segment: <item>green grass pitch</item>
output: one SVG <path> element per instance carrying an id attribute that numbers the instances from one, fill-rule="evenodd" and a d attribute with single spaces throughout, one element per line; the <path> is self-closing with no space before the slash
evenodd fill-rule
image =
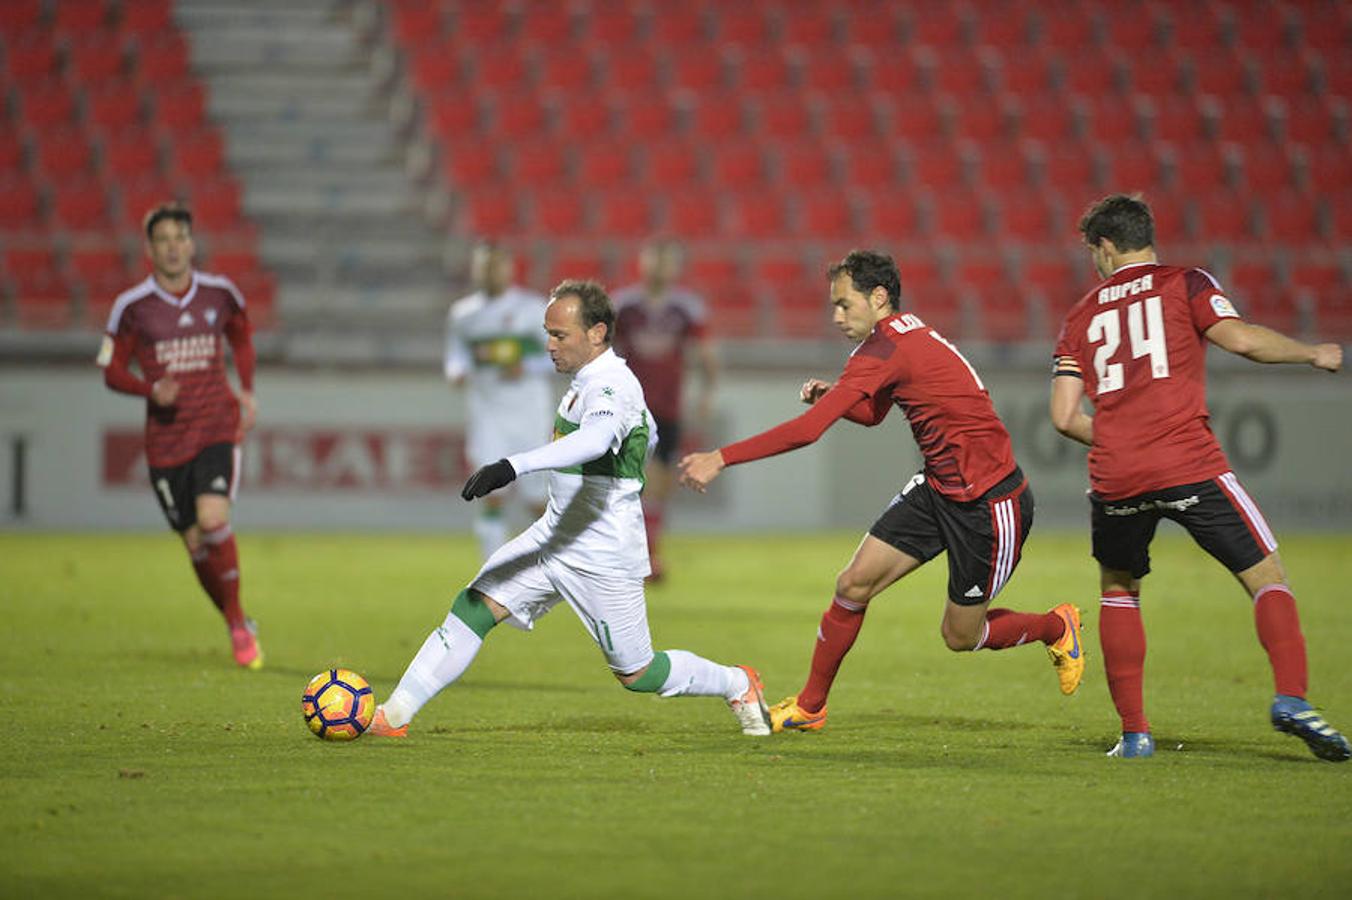
<path id="1" fill-rule="evenodd" d="M 497 629 L 467 676 L 424 709 L 408 740 L 327 744 L 309 735 L 298 706 L 308 676 L 333 664 L 356 668 L 383 698 L 477 564 L 466 537 L 245 534 L 241 539 L 246 605 L 260 621 L 268 668 L 256 674 L 234 668 L 223 626 L 198 589 L 183 553 L 170 535 L 0 536 L 0 602 L 4 625 L 0 795 L 0 897 L 260 897 L 349 896 L 702 898 L 707 897 L 1346 897 L 1352 882 L 1352 764 L 1325 764 L 1265 722 L 1272 684 L 1246 599 L 1230 577 L 1170 527 L 1159 538 L 1143 604 L 1149 643 L 1146 702 L 1160 749 L 1152 761 L 1105 760 L 1117 726 L 1097 652 L 1097 582 L 1084 534 L 1036 533 L 1000 604 L 1037 611 L 1069 599 L 1085 608 L 1090 667 L 1079 694 L 1063 699 L 1042 648 L 951 654 L 937 635 L 945 567 L 933 564 L 880 597 L 841 672 L 824 732 L 745 739 L 720 701 L 630 695 L 615 684 L 578 621 L 561 607 L 531 634 Z M 802 685 L 819 615 L 857 535 L 671 538 L 671 580 L 648 596 L 655 644 L 760 667 L 773 702 Z M 1282 550 L 1299 600 L 1311 660 L 1312 697 L 1344 731 L 1352 727 L 1351 538 L 1287 534 Z"/>

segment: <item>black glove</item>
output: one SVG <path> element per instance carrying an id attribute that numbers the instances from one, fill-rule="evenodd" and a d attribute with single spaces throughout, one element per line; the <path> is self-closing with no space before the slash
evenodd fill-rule
<path id="1" fill-rule="evenodd" d="M 515 480 L 516 472 L 506 458 L 482 467 L 470 476 L 461 491 L 461 498 L 468 501 L 484 496 L 493 491 L 503 487 Z"/>

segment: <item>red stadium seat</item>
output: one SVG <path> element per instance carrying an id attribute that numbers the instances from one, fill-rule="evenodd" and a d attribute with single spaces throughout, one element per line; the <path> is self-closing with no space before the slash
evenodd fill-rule
<path id="1" fill-rule="evenodd" d="M 1189 62 L 1194 92 L 1228 98 L 1246 97 L 1251 95 L 1253 83 L 1247 59 L 1242 58 L 1229 51 L 1212 49 L 1204 52 L 1196 52 L 1191 55 Z"/>
<path id="2" fill-rule="evenodd" d="M 620 188 L 601 194 L 597 202 L 598 230 L 601 234 L 632 238 L 646 237 L 652 230 L 653 212 L 649 201 L 643 193 L 632 189 Z"/>
<path id="3" fill-rule="evenodd" d="M 1267 295 L 1277 292 L 1279 280 L 1277 269 L 1269 262 L 1253 260 L 1236 260 L 1231 266 L 1223 286 L 1237 298 L 1242 301 L 1258 295 Z"/>
<path id="4" fill-rule="evenodd" d="M 5 69 L 10 79 L 17 83 L 28 83 L 56 77 L 58 56 L 50 33 L 44 30 L 20 33 L 5 42 Z"/>
<path id="5" fill-rule="evenodd" d="M 1238 46 L 1255 53 L 1260 59 L 1285 60 L 1290 58 L 1292 45 L 1292 24 L 1283 7 L 1271 4 L 1262 3 L 1258 4 L 1236 4 L 1231 8 L 1235 20 L 1234 37 Z"/>
<path id="6" fill-rule="evenodd" d="M 640 94 L 657 90 L 658 72 L 656 62 L 652 53 L 645 49 L 619 50 L 602 55 L 599 62 L 602 67 L 602 82 L 612 90 L 619 89 Z"/>
<path id="7" fill-rule="evenodd" d="M 1004 105 L 998 102 L 980 103 L 955 103 L 952 119 L 952 137 L 957 140 L 968 140 L 983 144 L 1003 144 L 1008 138 L 1008 119 Z"/>
<path id="8" fill-rule="evenodd" d="M 19 172 L 24 168 L 25 148 L 18 134 L 10 129 L 0 130 L 0 172 Z"/>
<path id="9" fill-rule="evenodd" d="M 677 236 L 691 238 L 707 238 L 721 233 L 717 206 L 713 198 L 703 193 L 679 193 L 669 196 L 668 222 L 667 229 Z"/>
<path id="10" fill-rule="evenodd" d="M 64 126 L 72 121 L 75 108 L 74 98 L 70 90 L 60 80 L 49 79 L 42 81 L 20 83 L 21 122 L 40 131 Z"/>
<path id="11" fill-rule="evenodd" d="M 113 132 L 140 126 L 142 120 L 140 91 L 134 85 L 124 80 L 112 80 L 104 84 L 90 86 L 85 93 L 85 120 L 95 129 L 105 132 Z"/>
<path id="12" fill-rule="evenodd" d="M 886 145 L 872 145 L 864 147 L 857 146 L 844 148 L 844 157 L 842 163 L 845 184 L 850 188 L 868 193 L 895 190 L 900 180 L 899 171 L 895 159 Z"/>
<path id="13" fill-rule="evenodd" d="M 1062 93 L 1081 95 L 1088 97 L 1101 97 L 1107 95 L 1120 94 L 1125 80 L 1125 71 L 1119 54 L 1111 47 L 1101 48 L 1085 45 L 1062 55 L 1060 66 L 1062 73 Z"/>
<path id="14" fill-rule="evenodd" d="M 1170 160 L 1175 188 L 1190 196 L 1216 192 L 1232 183 L 1229 161 L 1217 145 L 1207 142 L 1171 146 L 1167 155 Z"/>
<path id="15" fill-rule="evenodd" d="M 1092 285 L 1090 265 L 1086 255 L 1082 264 L 1076 265 L 1065 257 L 1035 259 L 1023 262 L 1021 275 L 1023 284 L 1040 295 L 1048 312 L 1058 318 Z"/>
<path id="16" fill-rule="evenodd" d="M 189 77 L 189 54 L 187 44 L 181 35 L 176 32 L 166 33 L 162 32 L 152 37 L 148 36 L 136 40 L 130 54 L 136 71 L 136 77 L 142 85 L 168 85 Z"/>
<path id="17" fill-rule="evenodd" d="M 1024 188 L 1030 183 L 1032 170 L 1023 144 L 999 142 L 986 146 L 976 165 L 975 172 L 975 183 L 998 192 L 1015 191 Z"/>
<path id="18" fill-rule="evenodd" d="M 3 253 L 3 268 L 6 279 L 16 295 L 36 295 L 65 294 L 65 281 L 59 270 L 55 255 L 50 248 L 34 249 L 24 249 L 8 248 Z"/>
<path id="19" fill-rule="evenodd" d="M 1135 15 L 1127 16 L 1113 16 L 1110 22 L 1105 22 L 1104 42 L 1113 47 L 1139 57 L 1149 58 L 1150 54 L 1162 49 L 1164 32 L 1154 9 L 1138 9 Z"/>
<path id="20" fill-rule="evenodd" d="M 505 6 L 493 3 L 475 3 L 473 4 L 456 4 L 454 17 L 447 30 L 463 44 L 476 45 L 507 39 L 513 24 Z"/>
<path id="21" fill-rule="evenodd" d="M 74 322 L 74 312 L 72 304 L 74 293 L 70 286 L 62 282 L 49 293 L 41 294 L 22 294 L 15 297 L 14 305 L 16 326 L 25 330 L 57 330 L 69 328 Z"/>
<path id="22" fill-rule="evenodd" d="M 1225 35 L 1217 8 L 1207 4 L 1178 4 L 1166 10 L 1162 15 L 1168 36 L 1169 45 L 1189 53 L 1209 50 L 1224 45 Z"/>
<path id="23" fill-rule="evenodd" d="M 1009 104 L 1013 130 L 1020 137 L 1056 144 L 1076 142 L 1078 116 L 1076 105 L 1066 96 L 1049 95 L 1041 97 L 1031 96 Z"/>
<path id="24" fill-rule="evenodd" d="M 1345 146 L 1327 145 L 1307 147 L 1303 155 L 1304 169 L 1310 188 L 1321 195 L 1341 195 L 1345 197 L 1352 189 L 1352 154 Z"/>
<path id="25" fill-rule="evenodd" d="M 706 27 L 703 17 L 703 10 L 697 5 L 664 4 L 654 7 L 651 26 L 651 38 L 658 46 L 667 46 L 680 48 L 703 43 L 707 37 Z"/>
<path id="26" fill-rule="evenodd" d="M 525 61 L 517 45 L 509 41 L 478 48 L 473 69 L 473 84 L 476 91 L 511 92 L 519 90 L 527 83 L 527 70 Z"/>
<path id="27" fill-rule="evenodd" d="M 255 270 L 229 276 L 245 299 L 245 308 L 252 327 L 258 330 L 267 330 L 275 326 L 276 284 L 274 277 L 266 270 Z"/>
<path id="28" fill-rule="evenodd" d="M 719 145 L 713 148 L 711 169 L 714 183 L 727 188 L 738 189 L 758 184 L 766 180 L 767 175 L 763 150 L 761 146 L 752 142 L 734 142 Z"/>
<path id="29" fill-rule="evenodd" d="M 177 134 L 167 147 L 167 157 L 171 170 L 181 179 L 191 180 L 215 177 L 225 171 L 225 146 L 223 137 L 215 128 L 209 126 L 190 132 Z"/>
<path id="30" fill-rule="evenodd" d="M 619 128 L 630 140 L 648 142 L 668 140 L 675 129 L 675 114 L 669 103 L 660 98 L 637 94 L 621 105 Z"/>
<path id="31" fill-rule="evenodd" d="M 868 104 L 834 103 L 828 101 L 823 104 L 821 128 L 822 132 L 829 140 L 849 144 L 874 143 L 879 134 L 878 123 Z"/>
<path id="32" fill-rule="evenodd" d="M 120 9 L 121 14 L 118 24 L 119 29 L 125 34 L 147 37 L 153 36 L 173 29 L 172 12 L 173 0 L 135 0 L 135 2 L 122 2 Z"/>
<path id="33" fill-rule="evenodd" d="M 1087 5 L 1070 4 L 1038 11 L 1036 30 L 1041 46 L 1058 51 L 1076 51 L 1097 45 L 1097 30 L 1094 18 L 1093 7 Z"/>
<path id="34" fill-rule="evenodd" d="M 0 35 L 4 35 L 7 44 L 11 37 L 30 31 L 40 25 L 43 13 L 43 0 L 8 0 L 0 6 Z"/>
<path id="35" fill-rule="evenodd" d="M 79 0 L 79 2 L 65 2 L 54 4 L 53 26 L 57 31 L 74 34 L 85 33 L 102 27 L 109 20 L 109 7 L 105 0 Z"/>
<path id="36" fill-rule="evenodd" d="M 758 191 L 734 193 L 730 199 L 730 212 L 728 232 L 739 237 L 754 238 L 771 238 L 791 231 L 789 209 L 780 195 Z"/>
<path id="37" fill-rule="evenodd" d="M 1198 223 L 1200 237 L 1209 242 L 1230 242 L 1241 243 L 1254 239 L 1252 231 L 1253 216 L 1247 196 L 1226 190 L 1204 195 L 1194 204 L 1194 209 L 1199 218 Z M 1189 196 L 1199 196 L 1201 192 L 1188 189 Z"/>
<path id="38" fill-rule="evenodd" d="M 565 190 L 540 191 L 531 193 L 533 209 L 531 224 L 534 232 L 556 237 L 569 237 L 590 232 L 587 220 L 588 207 L 581 195 L 575 190 Z"/>
<path id="39" fill-rule="evenodd" d="M 142 223 L 147 213 L 160 204 L 182 199 L 180 192 L 169 183 L 156 175 L 131 182 L 119 184 L 118 189 L 120 200 L 118 217 L 120 226 L 125 230 L 132 230 L 140 237 Z"/>
<path id="40" fill-rule="evenodd" d="M 1159 161 L 1153 151 L 1144 147 L 1135 148 L 1129 147 L 1113 155 L 1108 155 L 1104 161 L 1104 184 L 1109 191 L 1129 193 L 1137 191 L 1156 191 L 1162 188 L 1164 180 Z"/>
<path id="41" fill-rule="evenodd" d="M 470 189 L 483 182 L 494 182 L 502 173 L 499 168 L 501 155 L 500 148 L 482 142 L 470 140 L 461 140 L 443 151 L 443 174 L 451 184 L 461 189 Z"/>
<path id="42" fill-rule="evenodd" d="M 47 131 L 41 134 L 35 146 L 35 169 L 49 184 L 56 184 L 84 175 L 92 168 L 93 150 L 81 132 L 73 128 L 63 128 Z"/>
<path id="43" fill-rule="evenodd" d="M 1051 58 L 1045 53 L 1032 48 L 1023 48 L 1015 52 L 1007 53 L 998 71 L 997 80 L 1002 91 L 1008 94 L 1032 99 L 1042 97 L 1052 93 L 1057 82 L 1056 70 Z"/>
<path id="44" fill-rule="evenodd" d="M 569 45 L 573 43 L 576 23 L 569 7 L 562 4 L 546 4 L 531 5 L 527 14 L 523 15 L 519 24 L 517 39 L 528 45 L 547 46 Z"/>
<path id="45" fill-rule="evenodd" d="M 1287 140 L 1314 145 L 1339 142 L 1337 123 L 1332 109 L 1328 103 L 1318 99 L 1301 99 L 1292 100 L 1286 104 L 1281 122 L 1282 132 Z"/>
<path id="46" fill-rule="evenodd" d="M 1346 290 L 1348 285 L 1345 273 L 1340 265 L 1328 262 L 1302 262 L 1291 265 L 1288 271 L 1288 276 L 1293 288 L 1316 295 L 1322 295 Z"/>
<path id="47" fill-rule="evenodd" d="M 809 135 L 812 128 L 810 111 L 801 97 L 796 94 L 786 94 L 775 97 L 761 100 L 756 121 L 756 131 L 765 137 L 777 140 L 795 140 Z"/>
<path id="48" fill-rule="evenodd" d="M 1138 98 L 1140 108 L 1144 111 L 1153 141 L 1188 142 L 1198 142 L 1206 139 L 1206 121 L 1197 105 L 1190 98 L 1162 96 L 1158 98 Z"/>
<path id="49" fill-rule="evenodd" d="M 863 49 L 869 49 L 885 54 L 895 54 L 897 47 L 903 45 L 903 37 L 893 4 L 881 4 L 876 6 L 870 5 L 851 9 L 847 4 L 841 10 L 843 17 L 841 37 L 849 45 Z"/>
<path id="50" fill-rule="evenodd" d="M 589 56 L 577 52 L 576 48 L 570 46 L 542 55 L 536 62 L 537 84 L 541 90 L 551 90 L 563 92 L 590 92 L 594 81 L 594 74 Z"/>
<path id="51" fill-rule="evenodd" d="M 916 44 L 942 48 L 957 45 L 964 41 L 966 24 L 965 10 L 944 4 L 911 8 L 908 24 L 908 33 L 911 41 Z"/>
<path id="52" fill-rule="evenodd" d="M 1296 186 L 1294 168 L 1285 145 L 1270 141 L 1246 143 L 1239 150 L 1237 182 L 1247 189 L 1261 195 L 1274 193 Z"/>
<path id="53" fill-rule="evenodd" d="M 1031 42 L 1031 33 L 1029 9 L 1016 4 L 1011 4 L 1002 14 L 979 16 L 972 21 L 973 41 L 975 45 L 993 47 L 1022 54 Z"/>
<path id="54" fill-rule="evenodd" d="M 754 7 L 741 7 L 736 9 L 713 7 L 709 10 L 716 15 L 716 33 L 717 43 L 725 46 L 731 44 L 746 47 L 764 46 L 771 43 L 768 25 L 761 10 Z"/>
<path id="55" fill-rule="evenodd" d="M 647 154 L 647 181 L 663 191 L 679 192 L 699 180 L 699 158 L 697 152 L 692 145 L 678 141 L 653 145 Z"/>
<path id="56" fill-rule="evenodd" d="M 916 241 L 925 235 L 919 210 L 910 192 L 892 191 L 866 197 L 863 220 L 869 229 L 875 231 L 884 241 Z"/>
<path id="57" fill-rule="evenodd" d="M 581 146 L 593 145 L 612 132 L 612 109 L 609 103 L 592 92 L 576 97 L 564 94 L 556 103 L 555 134 L 565 140 L 570 140 Z"/>
<path id="58" fill-rule="evenodd" d="M 579 148 L 578 167 L 578 185 L 585 190 L 610 188 L 630 182 L 633 174 L 630 153 L 626 147 L 618 143 L 597 143 Z"/>
<path id="59" fill-rule="evenodd" d="M 909 155 L 907 168 L 911 184 L 917 188 L 926 188 L 937 191 L 945 191 L 958 188 L 966 182 L 966 164 L 957 146 L 942 139 L 938 139 L 915 145 Z"/>
<path id="60" fill-rule="evenodd" d="M 1099 192 L 1100 181 L 1097 160 L 1085 144 L 1061 146 L 1052 145 L 1036 154 L 1037 168 L 1042 183 L 1056 196 L 1077 209 L 1089 203 L 1090 195 Z"/>
<path id="61" fill-rule="evenodd" d="M 890 137 L 911 140 L 931 140 L 937 135 L 944 134 L 944 118 L 942 110 L 929 95 L 917 95 L 909 97 L 889 99 L 879 103 L 878 110 L 885 133 Z"/>
<path id="62" fill-rule="evenodd" d="M 1321 340 L 1328 339 L 1340 340 L 1344 342 L 1352 338 L 1352 291 L 1342 290 L 1314 295 L 1313 304 L 1314 331 Z"/>
<path id="63" fill-rule="evenodd" d="M 779 176 L 777 181 L 787 188 L 798 190 L 811 189 L 825 185 L 832 181 L 832 168 L 831 159 L 820 142 L 812 142 L 784 146 L 780 155 Z"/>
<path id="64" fill-rule="evenodd" d="M 443 32 L 442 14 L 435 4 L 409 3 L 391 3 L 389 7 L 391 30 L 402 46 L 411 46 L 440 36 Z"/>
<path id="65" fill-rule="evenodd" d="M 68 232 L 81 233 L 105 233 L 111 229 L 107 200 L 101 183 L 91 178 L 72 178 L 53 186 L 51 206 L 51 222 Z"/>
<path id="66" fill-rule="evenodd" d="M 719 91 L 724 87 L 725 79 L 723 60 L 721 56 L 707 51 L 695 52 L 681 51 L 668 58 L 669 84 L 671 88 L 688 90 L 701 94 Z"/>
<path id="67" fill-rule="evenodd" d="M 556 255 L 553 260 L 547 284 L 554 285 L 566 279 L 580 279 L 595 280 L 604 283 L 609 282 L 610 268 L 606 259 L 598 254 L 572 253 Z"/>
<path id="68" fill-rule="evenodd" d="M 0 183 L 0 233 L 16 233 L 30 231 L 38 217 L 39 199 L 37 191 L 26 176 L 15 177 L 6 173 Z"/>
<path id="69" fill-rule="evenodd" d="M 790 67 L 783 54 L 776 48 L 765 48 L 743 54 L 736 68 L 736 82 L 741 91 L 764 92 L 786 91 L 790 89 L 792 79 Z"/>
<path id="70" fill-rule="evenodd" d="M 831 189 L 818 191 L 802 195 L 800 213 L 800 232 L 812 238 L 840 240 L 854 237 L 864 232 L 859 215 L 847 194 L 838 190 Z"/>
<path id="71" fill-rule="evenodd" d="M 1303 243 L 1317 241 L 1320 237 L 1319 207 L 1317 198 L 1299 192 L 1290 191 L 1265 199 L 1264 214 L 1267 235 L 1279 241 L 1291 243 Z"/>
<path id="72" fill-rule="evenodd" d="M 583 41 L 593 47 L 603 48 L 608 52 L 613 49 L 637 44 L 639 37 L 639 23 L 628 4 L 621 2 L 612 2 L 601 5 L 595 3 L 583 18 Z"/>
<path id="73" fill-rule="evenodd" d="M 949 46 L 932 55 L 929 62 L 925 64 L 927 82 L 931 91 L 947 95 L 966 98 L 991 94 L 991 80 L 985 60 L 980 52 L 960 46 Z"/>
<path id="74" fill-rule="evenodd" d="M 1352 63 L 1345 55 L 1328 57 L 1323 62 L 1322 80 L 1325 92 L 1333 98 L 1338 98 L 1345 102 L 1352 99 Z"/>
<path id="75" fill-rule="evenodd" d="M 148 131 L 124 131 L 103 139 L 99 155 L 103 165 L 103 174 L 111 181 L 129 181 L 160 173 L 160 148 Z"/>
<path id="76" fill-rule="evenodd" d="M 514 232 L 518 224 L 516 205 L 510 191 L 500 184 L 478 186 L 466 197 L 462 212 L 461 230 L 467 233 L 495 237 Z"/>
<path id="77" fill-rule="evenodd" d="M 987 233 L 987 220 L 985 204 L 981 197 L 972 191 L 960 187 L 933 193 L 930 205 L 930 220 L 934 234 L 939 238 L 959 242 L 973 241 L 985 237 Z"/>
<path id="78" fill-rule="evenodd" d="M 226 235 L 252 237 L 253 227 L 244 216 L 241 187 L 233 178 L 227 176 L 213 180 L 197 182 L 193 186 L 191 207 L 196 225 L 200 223 L 201 230 L 215 237 Z"/>
<path id="79" fill-rule="evenodd" d="M 997 233 L 1003 241 L 1016 241 L 1036 244 L 1054 242 L 1058 236 L 1056 232 L 1057 222 L 1055 211 L 1043 192 L 1028 190 L 1011 190 L 1000 194 L 1001 206 Z"/>
<path id="80" fill-rule="evenodd" d="M 535 94 L 529 93 L 501 93 L 487 104 L 492 111 L 493 130 L 498 137 L 510 141 L 535 139 L 546 126 L 546 110 Z"/>
<path id="81" fill-rule="evenodd" d="M 720 142 L 735 137 L 743 132 L 744 116 L 740 98 L 735 92 L 702 97 L 694 109 L 691 124 L 690 135 L 699 141 Z"/>
<path id="82" fill-rule="evenodd" d="M 94 249 L 74 249 L 69 254 L 68 263 L 73 282 L 82 287 L 85 298 L 112 298 L 131 285 L 134 279 L 129 273 L 125 260 L 120 251 L 109 248 Z"/>
<path id="83" fill-rule="evenodd" d="M 832 53 L 828 56 L 817 52 L 808 54 L 800 68 L 799 86 L 801 90 L 817 91 L 834 95 L 857 92 L 861 86 L 861 77 L 847 54 Z"/>
<path id="84" fill-rule="evenodd" d="M 1231 97 L 1217 102 L 1213 107 L 1215 116 L 1214 123 L 1214 131 L 1218 139 L 1247 145 L 1271 139 L 1273 132 L 1267 112 L 1262 105 L 1247 98 Z"/>
<path id="85" fill-rule="evenodd" d="M 407 72 L 413 83 L 424 95 L 434 95 L 451 86 L 460 82 L 462 75 L 463 59 L 440 42 L 435 41 L 422 45 L 413 45 L 407 55 Z"/>
<path id="86" fill-rule="evenodd" d="M 459 90 L 452 90 L 443 94 L 430 96 L 427 117 L 428 128 L 434 136 L 457 143 L 463 140 L 467 134 L 482 131 L 481 111 L 476 99 Z"/>
<path id="87" fill-rule="evenodd" d="M 566 171 L 565 161 L 560 148 L 551 143 L 522 143 L 517 145 L 511 155 L 510 180 L 528 191 L 557 185 L 565 179 Z"/>
<path id="88" fill-rule="evenodd" d="M 66 42 L 67 72 L 74 81 L 86 84 L 95 84 L 108 79 L 121 78 L 126 69 L 122 37 L 110 30 L 84 33 L 71 38 Z"/>
<path id="89" fill-rule="evenodd" d="M 894 46 L 883 49 L 879 49 L 870 54 L 871 62 L 862 69 L 862 76 L 872 89 L 900 98 L 911 97 L 923 89 L 924 74 L 913 56 L 908 53 L 900 52 Z"/>
<path id="90" fill-rule="evenodd" d="M 195 82 L 182 82 L 177 84 L 169 85 L 157 93 L 154 102 L 154 121 L 157 127 L 176 133 L 192 132 L 202 127 L 206 119 L 206 105 L 204 91 L 201 85 Z"/>
<path id="91" fill-rule="evenodd" d="M 788 45 L 803 45 L 810 48 L 825 48 L 836 40 L 836 26 L 831 15 L 823 9 L 804 9 L 782 17 L 779 40 Z"/>
<path id="92" fill-rule="evenodd" d="M 1300 335 L 1307 332 L 1302 311 L 1302 298 L 1293 293 L 1275 288 L 1269 290 L 1244 294 L 1231 295 L 1240 313 L 1246 320 L 1292 335 Z"/>
<path id="93" fill-rule="evenodd" d="M 937 280 L 908 284 L 904 261 L 902 268 L 902 309 L 916 314 L 929 326 L 949 338 L 964 338 L 963 318 L 959 295 L 955 290 Z"/>

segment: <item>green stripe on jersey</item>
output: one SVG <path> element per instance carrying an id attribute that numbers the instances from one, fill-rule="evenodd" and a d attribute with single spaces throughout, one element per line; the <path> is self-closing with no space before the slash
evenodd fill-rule
<path id="1" fill-rule="evenodd" d="M 538 338 L 515 335 L 497 335 L 479 338 L 469 341 L 469 345 L 474 364 L 481 367 L 502 367 L 514 365 L 526 357 L 544 354 L 544 345 Z"/>
<path id="2" fill-rule="evenodd" d="M 556 471 L 570 474 L 589 475 L 598 475 L 616 478 L 629 478 L 644 481 L 644 464 L 646 460 L 649 430 L 645 415 L 643 423 L 630 431 L 624 438 L 618 451 L 608 450 L 603 456 L 580 465 L 560 469 Z M 556 414 L 554 440 L 575 432 L 579 427 L 579 423 L 572 422 Z"/>

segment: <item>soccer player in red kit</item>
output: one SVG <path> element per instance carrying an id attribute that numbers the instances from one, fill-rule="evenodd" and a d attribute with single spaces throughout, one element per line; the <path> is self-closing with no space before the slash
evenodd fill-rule
<path id="1" fill-rule="evenodd" d="M 230 510 L 239 474 L 239 441 L 255 420 L 256 406 L 253 391 L 255 357 L 244 299 L 229 279 L 193 270 L 192 214 L 183 206 L 168 204 L 153 209 L 146 217 L 145 230 L 152 275 L 115 299 L 99 358 L 106 385 L 113 390 L 146 398 L 146 454 L 153 491 L 171 527 L 181 535 L 201 585 L 227 622 L 236 663 L 252 669 L 261 668 L 263 659 L 253 623 L 241 608 L 238 553 L 230 524 Z M 224 342 L 229 341 L 241 389 L 234 393 L 226 376 Z M 140 377 L 129 368 L 133 359 L 140 371 Z"/>
<path id="2" fill-rule="evenodd" d="M 1276 695 L 1269 714 L 1276 729 L 1302 738 L 1317 757 L 1335 762 L 1349 759 L 1349 743 L 1306 702 L 1307 662 L 1296 606 L 1277 551 L 1277 542 L 1257 505 L 1240 484 L 1209 427 L 1205 393 L 1205 342 L 1260 363 L 1301 363 L 1335 373 L 1341 366 L 1343 352 L 1337 344 L 1309 345 L 1242 320 L 1218 282 L 1203 270 L 1159 264 L 1154 250 L 1154 217 L 1142 199 L 1118 194 L 1103 199 L 1088 209 L 1079 226 L 1102 282 L 1082 298 L 1065 317 L 1055 352 L 1050 416 L 1059 432 L 1089 446 L 1092 551 L 1101 568 L 1100 637 L 1108 685 L 1122 723 L 1122 737 L 1108 755 L 1127 758 L 1152 756 L 1154 748 L 1142 696 L 1145 637 L 1139 608 L 1141 579 L 1150 571 L 1149 546 L 1161 517 L 1180 523 L 1200 546 L 1232 572 L 1252 598 L 1258 635 L 1274 671 Z M 1086 395 L 1095 408 L 1092 418 L 1081 409 Z"/>
<path id="3" fill-rule="evenodd" d="M 857 637 L 869 602 L 889 586 L 946 550 L 948 554 L 948 597 L 940 630 L 948 647 L 956 651 L 1004 649 L 1036 640 L 1046 644 L 1064 694 L 1074 693 L 1084 672 L 1078 609 L 1064 603 L 1041 615 L 988 607 L 1016 568 L 1033 520 L 1033 495 L 1013 456 L 1010 439 L 977 372 L 954 345 L 912 313 L 900 313 L 900 275 L 890 255 L 856 249 L 828 271 L 834 324 L 857 345 L 835 385 L 813 379 L 803 386 L 800 399 L 813 406 L 807 413 L 760 434 L 714 451 L 689 455 L 681 461 L 683 482 L 702 492 L 724 467 L 771 456 L 812 443 L 841 417 L 868 426 L 878 425 L 895 406 L 907 418 L 924 459 L 924 468 L 903 487 L 872 527 L 837 580 L 834 599 L 822 617 L 808 678 L 803 690 L 771 708 L 773 730 L 817 730 L 825 723 L 827 695 L 842 661 Z"/>
<path id="4" fill-rule="evenodd" d="M 682 248 L 673 240 L 656 240 L 642 247 L 639 261 L 641 281 L 615 292 L 616 322 L 615 348 L 639 380 L 658 429 L 658 442 L 645 473 L 643 503 L 653 581 L 661 580 L 665 570 L 658 551 L 665 518 L 665 509 L 674 480 L 672 468 L 682 437 L 683 384 L 688 352 L 692 351 L 701 376 L 701 388 L 696 407 L 696 421 L 708 422 L 717 372 L 716 360 L 709 336 L 704 302 L 697 294 L 676 285 L 682 263 Z"/>

